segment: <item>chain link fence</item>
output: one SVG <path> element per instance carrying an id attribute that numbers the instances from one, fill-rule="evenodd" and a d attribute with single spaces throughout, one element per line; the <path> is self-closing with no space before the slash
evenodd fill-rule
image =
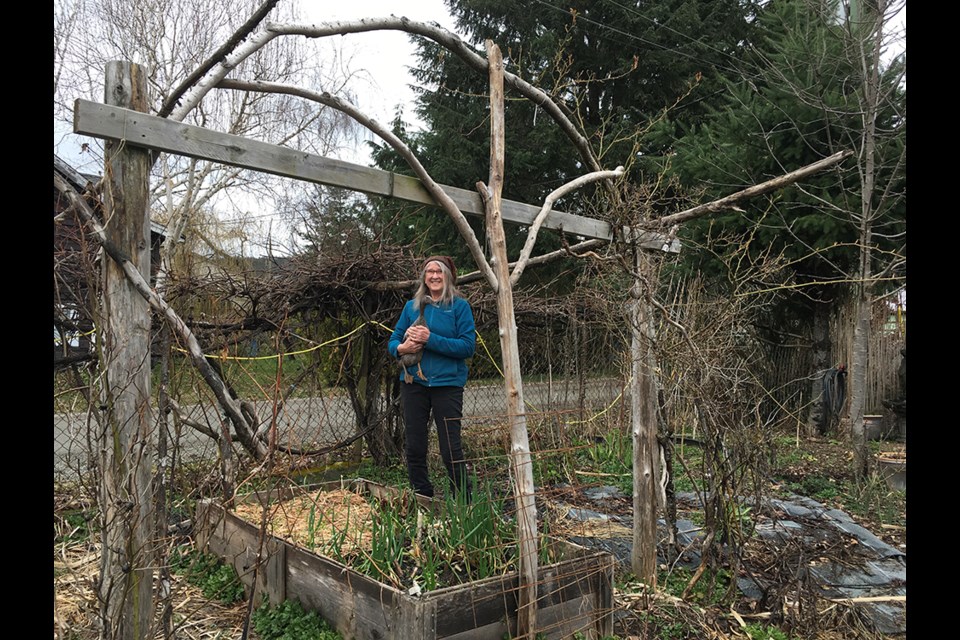
<path id="1" fill-rule="evenodd" d="M 277 450 L 307 456 L 352 444 L 365 429 L 364 419 L 391 422 L 391 430 L 401 433 L 397 373 L 388 366 L 381 371 L 381 378 L 374 381 L 380 390 L 372 407 L 364 407 L 357 388 L 329 373 L 345 368 L 355 330 L 327 341 L 323 348 L 278 356 L 225 356 L 219 360 L 221 371 L 248 408 L 264 437 L 275 424 Z M 578 347 L 576 355 L 568 355 L 570 340 L 547 347 L 540 343 L 556 336 L 536 340 L 526 335 L 522 367 L 531 372 L 525 379 L 523 395 L 529 421 L 563 415 L 566 422 L 580 422 L 621 403 L 626 383 L 614 365 L 621 360 L 621 353 Z M 166 388 L 173 408 L 162 421 L 156 400 L 153 407 L 154 443 L 163 429 L 166 446 L 179 463 L 213 465 L 221 454 L 218 441 L 228 420 L 205 384 L 185 358 L 178 358 L 165 384 L 160 379 L 160 364 L 154 366 L 154 388 Z M 56 482 L 76 482 L 90 471 L 97 457 L 98 430 L 103 429 L 98 403 L 89 401 L 91 368 L 66 368 L 55 373 L 54 422 L 54 473 Z M 499 375 L 499 346 L 480 336 L 464 395 L 464 430 L 493 426 L 506 424 L 506 400 L 503 382 Z M 585 342 L 604 342 L 595 336 Z"/>

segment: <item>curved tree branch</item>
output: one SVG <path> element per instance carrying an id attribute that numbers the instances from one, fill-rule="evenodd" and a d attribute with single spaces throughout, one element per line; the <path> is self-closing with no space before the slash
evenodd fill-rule
<path id="1" fill-rule="evenodd" d="M 268 23 L 265 29 L 227 55 L 211 69 L 208 76 L 196 84 L 184 94 L 182 104 L 170 113 L 173 120 L 182 121 L 186 114 L 196 107 L 205 95 L 225 78 L 231 70 L 274 38 L 283 35 L 300 35 L 310 38 L 317 38 L 381 30 L 397 30 L 431 39 L 461 58 L 472 68 L 486 74 L 488 65 L 486 58 L 477 53 L 455 34 L 437 25 L 414 21 L 404 17 L 391 16 L 383 18 L 371 18 L 352 21 L 336 21 L 315 25 Z M 589 170 L 602 171 L 601 166 L 586 137 L 549 94 L 511 73 L 504 72 L 504 82 L 543 109 L 558 125 L 571 141 Z"/>
<path id="2" fill-rule="evenodd" d="M 511 287 L 516 285 L 528 262 L 540 229 L 551 211 L 556 200 L 590 183 L 602 180 L 611 180 L 620 176 L 624 173 L 624 168 L 620 166 L 611 171 L 597 171 L 579 177 L 557 188 L 546 197 L 543 205 L 528 231 L 527 237 L 510 278 Z"/>
<path id="3" fill-rule="evenodd" d="M 399 30 L 431 39 L 458 56 L 477 71 L 486 74 L 488 66 L 487 59 L 476 52 L 455 34 L 434 23 L 423 23 L 403 17 L 390 16 L 386 18 L 374 18 L 355 21 L 336 21 L 318 25 L 268 24 L 267 30 L 278 34 L 301 35 L 308 37 L 321 37 L 379 30 Z M 588 141 L 550 95 L 514 74 L 504 71 L 504 83 L 517 91 L 545 110 L 569 137 L 589 169 L 596 172 L 602 169 Z"/>
<path id="4" fill-rule="evenodd" d="M 157 115 L 161 117 L 166 117 L 171 114 L 181 97 L 219 62 L 225 59 L 227 55 L 237 47 L 242 41 L 248 37 L 274 7 L 278 4 L 280 0 L 266 0 L 254 14 L 220 47 L 182 82 L 179 86 L 175 88 L 162 106 Z"/>
<path id="5" fill-rule="evenodd" d="M 285 84 L 256 81 L 223 80 L 217 85 L 219 88 L 289 94 L 324 104 L 347 114 L 391 145 L 404 159 L 420 179 L 423 185 L 438 204 L 451 219 L 464 239 L 479 269 L 483 272 L 492 288 L 496 291 L 498 286 L 495 276 L 485 257 L 481 246 L 465 217 L 456 204 L 433 179 L 410 148 L 389 129 L 360 111 L 357 107 L 347 101 L 326 92 L 320 93 Z"/>

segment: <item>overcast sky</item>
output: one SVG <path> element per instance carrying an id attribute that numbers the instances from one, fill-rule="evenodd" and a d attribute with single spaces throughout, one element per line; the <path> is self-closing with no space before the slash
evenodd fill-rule
<path id="1" fill-rule="evenodd" d="M 414 116 L 408 106 L 415 97 L 408 85 L 412 82 L 407 69 L 414 63 L 414 48 L 407 35 L 398 31 L 382 31 L 375 33 L 350 34 L 342 39 L 343 46 L 353 50 L 353 69 L 366 70 L 372 78 L 372 86 L 361 82 L 355 90 L 362 90 L 358 106 L 384 124 L 393 120 L 397 105 L 404 105 L 405 120 L 412 121 Z M 327 0 L 316 2 L 305 0 L 302 5 L 305 21 L 309 23 L 377 17 L 398 16 L 424 22 L 436 22 L 450 31 L 455 31 L 453 22 L 442 0 L 350 0 L 346 2 L 331 2 Z"/>
<path id="2" fill-rule="evenodd" d="M 358 107 L 382 123 L 388 123 L 393 119 L 398 105 L 403 105 L 405 118 L 415 129 L 418 125 L 410 107 L 415 96 L 408 86 L 412 81 L 407 69 L 414 63 L 414 48 L 407 35 L 396 31 L 385 31 L 377 33 L 352 34 L 338 39 L 345 52 L 352 54 L 351 69 L 364 72 L 352 88 L 358 95 Z M 395 15 L 426 22 L 435 22 L 450 30 L 454 30 L 454 25 L 442 0 L 350 0 L 346 1 L 314 0 L 302 0 L 301 7 L 304 22 L 313 23 Z M 54 122 L 54 145 L 56 153 L 82 171 L 101 174 L 103 167 L 88 154 L 82 154 L 80 145 L 84 141 L 73 135 L 70 125 Z M 361 145 L 354 157 L 343 157 L 347 160 L 368 164 L 367 145 Z"/>

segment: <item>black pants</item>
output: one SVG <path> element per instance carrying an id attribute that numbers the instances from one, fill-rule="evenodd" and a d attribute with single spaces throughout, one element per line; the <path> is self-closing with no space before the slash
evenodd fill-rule
<path id="1" fill-rule="evenodd" d="M 437 428 L 440 451 L 450 482 L 451 491 L 464 491 L 469 500 L 470 488 L 462 449 L 461 432 L 461 423 L 463 399 L 463 388 L 454 386 L 428 387 L 415 383 L 401 384 L 401 395 L 405 425 L 406 444 L 405 449 L 409 480 L 415 492 L 427 496 L 434 496 L 434 488 L 429 478 L 427 463 L 429 435 L 429 419 L 432 411 L 434 422 Z"/>

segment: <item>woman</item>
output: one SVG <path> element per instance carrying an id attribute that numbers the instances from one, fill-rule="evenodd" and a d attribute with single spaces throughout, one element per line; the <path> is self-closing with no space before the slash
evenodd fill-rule
<path id="1" fill-rule="evenodd" d="M 431 411 L 437 429 L 441 456 L 449 477 L 452 491 L 463 491 L 468 500 L 470 490 L 461 442 L 461 423 L 464 387 L 467 377 L 466 359 L 472 356 L 475 350 L 475 325 L 471 307 L 459 294 L 456 287 L 456 270 L 452 258 L 445 256 L 432 256 L 423 263 L 418 287 L 412 299 L 406 303 L 388 344 L 389 353 L 396 358 L 419 354 L 419 363 L 401 369 L 401 397 L 405 426 L 406 444 L 405 449 L 409 480 L 415 492 L 425 496 L 434 496 L 434 489 L 427 470 L 429 423 Z"/>

